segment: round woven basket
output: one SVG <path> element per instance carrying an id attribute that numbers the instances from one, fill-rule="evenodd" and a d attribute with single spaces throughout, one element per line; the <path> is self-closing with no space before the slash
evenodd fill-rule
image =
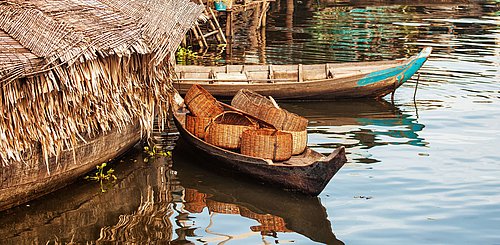
<path id="1" fill-rule="evenodd" d="M 290 131 L 302 131 L 307 128 L 308 120 L 305 118 L 298 115 L 276 107 L 271 100 L 255 92 L 245 89 L 241 89 L 233 98 L 231 105 L 253 116 L 257 117 L 281 130 Z"/>
<path id="2" fill-rule="evenodd" d="M 241 137 L 243 132 L 250 129 L 257 129 L 257 123 L 241 113 L 233 111 L 228 111 L 220 114 L 213 119 L 208 126 L 205 135 L 205 140 L 209 143 L 223 148 L 230 149 L 236 149 L 240 148 L 241 142 Z"/>
<path id="3" fill-rule="evenodd" d="M 195 84 L 188 90 L 185 96 L 184 101 L 188 108 L 194 116 L 201 117 L 205 117 L 212 118 L 224 111 L 223 107 L 217 101 L 212 95 L 201 86 L 197 84 Z"/>
<path id="4" fill-rule="evenodd" d="M 292 155 L 298 155 L 302 153 L 305 149 L 307 145 L 307 130 L 303 130 L 301 131 L 284 131 L 282 132 L 290 133 L 292 136 Z"/>
<path id="5" fill-rule="evenodd" d="M 206 129 L 212 119 L 213 118 L 203 117 L 198 117 L 190 115 L 187 115 L 186 120 L 186 129 L 193 134 L 201 139 L 204 139 L 205 135 Z"/>
<path id="6" fill-rule="evenodd" d="M 283 131 L 267 129 L 257 129 L 253 130 L 248 130 L 242 133 L 241 148 L 241 153 L 245 155 L 267 159 L 270 159 L 274 161 L 282 161 L 287 160 L 291 157 L 292 153 L 292 135 Z"/>
<path id="7" fill-rule="evenodd" d="M 208 207 L 210 211 L 223 214 L 240 214 L 240 211 L 238 206 L 234 204 L 219 202 L 208 199 L 206 201 L 207 207 Z"/>
<path id="8" fill-rule="evenodd" d="M 184 201 L 185 199 L 184 205 L 186 210 L 193 213 L 201 213 L 206 205 L 205 203 L 206 201 L 206 194 L 200 193 L 196 190 L 187 188 L 185 190 Z"/>

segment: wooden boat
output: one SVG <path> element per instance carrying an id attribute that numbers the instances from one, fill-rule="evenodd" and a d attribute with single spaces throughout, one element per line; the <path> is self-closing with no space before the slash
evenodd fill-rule
<path id="1" fill-rule="evenodd" d="M 432 47 L 426 47 L 419 54 L 407 59 L 388 61 L 304 65 L 240 65 L 214 66 L 175 66 L 176 77 L 174 86 L 183 96 L 193 84 L 199 84 L 216 97 L 226 99 L 235 95 L 238 90 L 245 88 L 266 96 L 271 96 L 277 99 L 318 100 L 326 100 L 348 98 L 373 97 L 375 98 L 384 96 L 394 91 L 416 73 L 431 55 Z"/>
<path id="2" fill-rule="evenodd" d="M 275 162 L 265 159 L 252 157 L 218 147 L 210 144 L 197 137 L 187 130 L 185 126 L 185 118 L 188 111 L 183 105 L 180 97 L 173 105 L 174 122 L 184 140 L 194 147 L 203 155 L 213 160 L 204 162 L 212 169 L 217 168 L 233 171 L 238 174 L 252 178 L 265 183 L 270 186 L 276 187 L 313 196 L 318 195 L 343 165 L 346 161 L 345 151 L 344 147 L 340 147 L 327 156 L 308 148 L 300 155 L 292 156 L 289 160 L 281 162 Z M 226 110 L 238 110 L 230 106 L 222 103 Z"/>
<path id="3" fill-rule="evenodd" d="M 107 133 L 98 135 L 92 138 L 86 139 L 86 143 L 83 142 L 75 146 L 74 150 L 64 150 L 57 159 L 54 157 L 49 158 L 48 167 L 42 155 L 41 151 L 33 152 L 31 156 L 27 156 L 25 162 L 16 162 L 1 168 L 0 175 L 0 211 L 19 205 L 61 188 L 72 182 L 79 177 L 92 170 L 99 164 L 106 162 L 115 157 L 123 153 L 138 142 L 141 138 L 140 130 L 140 126 L 138 125 L 130 125 L 119 131 L 114 130 Z"/>

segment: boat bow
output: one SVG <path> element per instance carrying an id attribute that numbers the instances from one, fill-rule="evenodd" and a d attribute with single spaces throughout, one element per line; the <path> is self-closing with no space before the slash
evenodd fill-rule
<path id="1" fill-rule="evenodd" d="M 423 65 L 429 57 L 432 51 L 432 47 L 425 47 L 420 53 L 407 60 L 404 64 L 390 68 L 378 71 L 372 72 L 360 79 L 357 83 L 358 87 L 367 86 L 386 81 L 390 81 L 395 84 L 393 90 L 400 86 L 415 74 Z"/>

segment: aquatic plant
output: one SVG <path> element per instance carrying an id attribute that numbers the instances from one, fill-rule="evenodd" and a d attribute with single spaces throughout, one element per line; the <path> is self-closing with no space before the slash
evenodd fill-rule
<path id="1" fill-rule="evenodd" d="M 96 168 L 97 170 L 93 176 L 86 176 L 83 178 L 92 181 L 99 181 L 100 183 L 101 190 L 102 192 L 106 192 L 107 188 L 104 188 L 104 181 L 108 182 L 108 184 L 110 180 L 113 184 L 117 179 L 117 177 L 112 173 L 114 173 L 114 169 L 110 168 L 105 172 L 104 173 L 105 168 L 107 165 L 107 163 L 102 163 L 101 165 L 97 165 Z"/>
<path id="2" fill-rule="evenodd" d="M 178 64 L 186 65 L 186 64 L 190 63 L 198 58 L 198 56 L 197 52 L 193 51 L 191 46 L 187 46 L 189 47 L 179 47 L 176 52 L 176 60 Z"/>
<path id="3" fill-rule="evenodd" d="M 165 151 L 159 146 L 154 145 L 152 146 L 145 146 L 144 148 L 144 152 L 149 156 L 144 158 L 144 162 L 150 162 L 158 157 L 171 157 L 172 155 L 171 151 Z"/>

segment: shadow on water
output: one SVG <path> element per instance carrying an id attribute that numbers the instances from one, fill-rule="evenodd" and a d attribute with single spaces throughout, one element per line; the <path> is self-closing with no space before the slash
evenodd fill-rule
<path id="1" fill-rule="evenodd" d="M 113 164 L 115 175 L 120 178 L 113 187 L 102 194 L 99 184 L 95 182 L 89 182 L 82 179 L 67 187 L 21 206 L 0 213 L 0 235 L 7 244 L 28 244 L 37 243 L 44 244 L 48 242 L 62 242 L 66 243 L 70 241 L 80 242 L 85 241 L 94 241 L 98 239 L 101 227 L 114 223 L 121 214 L 132 213 L 141 202 L 141 198 L 150 182 L 152 174 L 151 169 L 135 164 L 130 158 L 138 160 L 142 155 L 132 152 L 122 158 L 125 162 Z"/>
<path id="2" fill-rule="evenodd" d="M 201 213 L 206 206 L 210 212 L 225 214 L 232 214 L 256 220 L 261 224 L 248 229 L 266 236 L 280 237 L 278 233 L 295 232 L 301 234 L 314 241 L 329 244 L 345 244 L 335 238 L 325 208 L 318 197 L 307 197 L 275 189 L 269 188 L 228 177 L 225 177 L 201 167 L 196 166 L 196 161 L 206 161 L 195 154 L 190 147 L 180 139 L 173 153 L 173 169 L 177 171 L 177 176 L 181 184 L 185 189 L 185 209 L 193 213 Z"/>
<path id="3" fill-rule="evenodd" d="M 222 176 L 194 166 L 195 161 L 204 161 L 196 157 L 188 146 L 178 141 L 179 145 L 175 147 L 172 158 L 158 158 L 145 163 L 141 149 L 137 148 L 112 165 L 118 178 L 113 187 L 102 193 L 99 184 L 94 182 L 80 181 L 68 187 L 29 203 L 0 213 L 0 235 L 7 244 L 45 243 L 50 242 L 66 243 L 70 242 L 83 243 L 87 242 L 108 243 L 124 242 L 141 243 L 157 242 L 164 243 L 189 244 L 205 239 L 195 234 L 202 232 L 200 227 L 188 224 L 194 221 L 192 215 L 201 213 L 206 207 L 211 214 L 234 214 L 241 218 L 255 220 L 260 224 L 247 227 L 248 232 L 279 240 L 280 234 L 296 232 L 314 241 L 327 244 L 344 244 L 334 236 L 325 208 L 318 197 L 312 198 L 272 189 Z M 238 235 L 228 227 L 223 232 L 238 240 Z"/>
<path id="4" fill-rule="evenodd" d="M 360 150 L 366 150 L 378 146 L 403 144 L 421 147 L 424 147 L 428 145 L 424 138 L 420 137 L 418 133 L 426 127 L 419 123 L 415 116 L 400 110 L 398 106 L 383 100 L 349 100 L 347 101 L 322 101 L 302 103 L 285 103 L 281 104 L 282 107 L 306 117 L 309 121 L 308 133 L 315 143 L 309 145 L 314 148 L 325 148 L 332 149 L 341 145 L 345 146 L 351 154 L 355 151 Z M 354 159 L 359 162 L 370 163 L 376 162 L 379 160 L 360 157 Z"/>

